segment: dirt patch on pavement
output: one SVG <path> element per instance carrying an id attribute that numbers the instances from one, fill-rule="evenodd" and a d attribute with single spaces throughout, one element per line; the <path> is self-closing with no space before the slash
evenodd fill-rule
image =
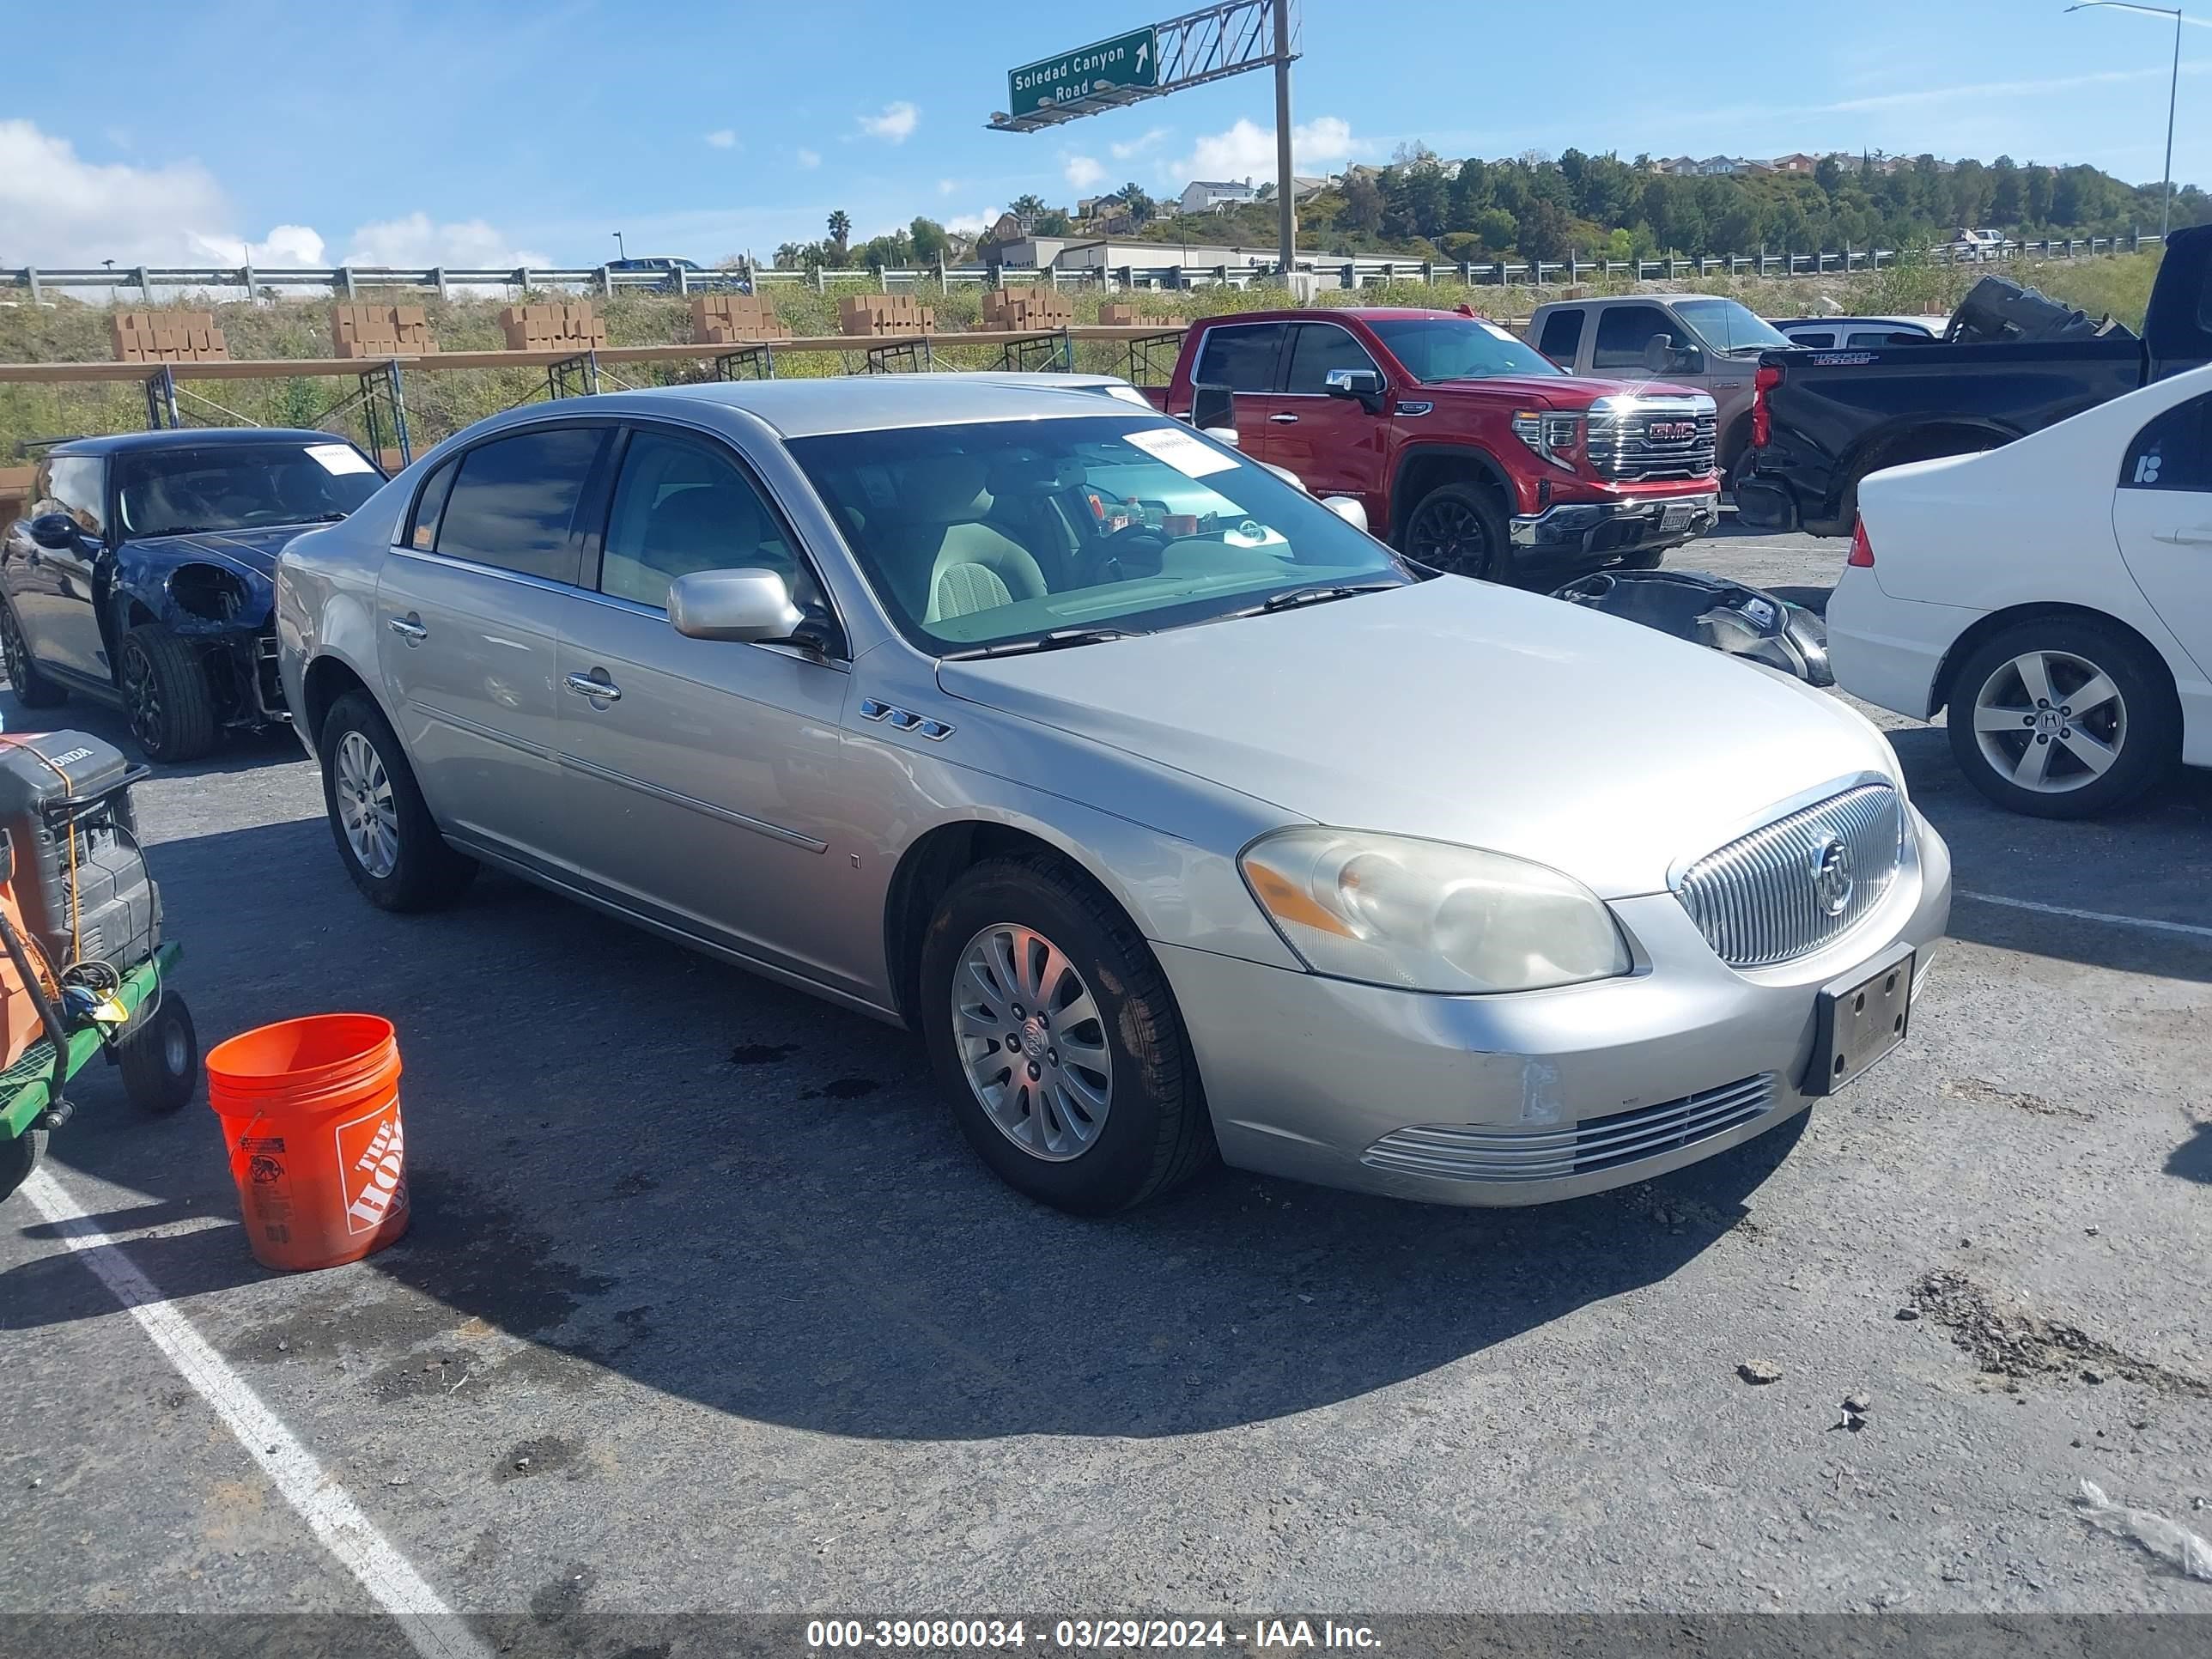
<path id="1" fill-rule="evenodd" d="M 2069 1324 L 2045 1319 L 2015 1306 L 2006 1306 L 1992 1292 L 1954 1271 L 1929 1273 L 1913 1286 L 1913 1298 L 1921 1311 L 1947 1329 L 1955 1345 L 1974 1355 L 1984 1372 L 2017 1381 L 2065 1374 L 2091 1384 L 2117 1379 L 2144 1384 L 2170 1394 L 2212 1399 L 2212 1382 L 2125 1352 Z"/>
<path id="2" fill-rule="evenodd" d="M 1999 1105 L 2033 1115 L 2084 1121 L 2094 1121 L 2094 1115 L 2080 1109 L 2058 1103 L 2032 1093 L 2005 1089 L 1979 1078 L 1947 1079 L 1939 1086 L 1939 1092 L 1947 1097 L 1982 1104 Z"/>

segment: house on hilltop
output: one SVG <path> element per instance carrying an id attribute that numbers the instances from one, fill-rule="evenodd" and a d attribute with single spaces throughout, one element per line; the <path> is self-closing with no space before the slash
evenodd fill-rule
<path id="1" fill-rule="evenodd" d="M 1216 181 L 1194 180 L 1188 183 L 1177 201 L 1178 211 L 1185 215 L 1218 211 L 1224 208 L 1249 203 L 1258 199 L 1258 191 L 1253 181 L 1249 178 L 1243 180 Z"/>

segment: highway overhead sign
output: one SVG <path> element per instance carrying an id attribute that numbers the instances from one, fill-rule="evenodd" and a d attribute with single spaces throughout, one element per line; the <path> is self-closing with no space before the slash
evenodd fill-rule
<path id="1" fill-rule="evenodd" d="M 1159 85 L 1159 66 L 1156 29 L 1147 27 L 1012 70 L 1009 74 L 1010 112 L 1017 118 L 1067 104 L 1118 101 L 1137 89 L 1150 91 Z"/>

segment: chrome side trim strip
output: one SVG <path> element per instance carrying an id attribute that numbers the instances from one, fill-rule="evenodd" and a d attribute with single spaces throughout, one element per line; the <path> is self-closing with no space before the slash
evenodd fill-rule
<path id="1" fill-rule="evenodd" d="M 716 819 L 817 854 L 826 853 L 827 843 L 775 824 L 644 781 L 563 751 L 555 757 L 562 766 Z"/>

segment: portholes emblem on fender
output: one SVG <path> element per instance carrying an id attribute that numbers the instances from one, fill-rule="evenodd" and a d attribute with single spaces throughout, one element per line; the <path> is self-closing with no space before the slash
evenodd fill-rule
<path id="1" fill-rule="evenodd" d="M 885 722 L 898 731 L 917 733 L 930 740 L 941 742 L 952 734 L 956 728 L 951 724 L 871 698 L 862 700 L 860 709 L 862 717 L 872 721 Z"/>

